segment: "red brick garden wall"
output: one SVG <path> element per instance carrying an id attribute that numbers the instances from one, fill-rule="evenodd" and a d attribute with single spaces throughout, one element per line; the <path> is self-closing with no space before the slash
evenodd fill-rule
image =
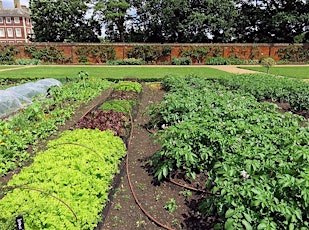
<path id="1" fill-rule="evenodd" d="M 179 58 L 182 52 L 189 49 L 193 49 L 199 47 L 207 47 L 212 50 L 215 48 L 221 52 L 223 57 L 229 58 L 234 57 L 245 60 L 254 59 L 259 59 L 263 57 L 271 57 L 275 59 L 275 60 L 279 60 L 278 51 L 281 48 L 285 48 L 292 45 L 290 44 L 246 44 L 248 43 L 241 44 L 237 43 L 233 44 L 167 44 L 123 43 L 100 43 L 96 44 L 90 43 L 30 43 L 26 44 L 13 44 L 20 52 L 16 56 L 16 58 L 30 58 L 24 50 L 24 46 L 34 46 L 38 49 L 42 49 L 53 46 L 57 48 L 56 49 L 61 51 L 65 57 L 70 59 L 72 64 L 79 63 L 79 57 L 76 51 L 81 47 L 87 47 L 90 49 L 95 47 L 102 46 L 114 47 L 116 60 L 119 60 L 127 58 L 127 50 L 132 49 L 137 46 L 154 46 L 160 48 L 167 46 L 171 47 L 171 53 L 169 56 L 160 58 L 160 61 L 164 62 L 170 62 L 173 57 Z M 103 63 L 99 59 L 89 55 L 88 62 L 98 64 Z M 293 44 L 293 46 L 302 48 L 309 49 L 309 44 Z M 208 57 L 212 56 L 211 51 L 208 55 Z M 194 64 L 198 62 L 193 60 Z"/>

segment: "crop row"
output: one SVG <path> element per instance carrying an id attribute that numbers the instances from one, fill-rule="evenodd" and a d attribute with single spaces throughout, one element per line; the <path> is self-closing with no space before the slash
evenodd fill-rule
<path id="1" fill-rule="evenodd" d="M 302 117 L 289 113 L 281 114 L 276 111 L 276 105 L 267 102 L 259 103 L 256 98 L 242 91 L 230 91 L 218 83 L 193 76 L 182 78 L 170 76 L 163 80 L 164 86 L 169 92 L 161 103 L 153 107 L 150 113 L 152 120 L 152 125 L 156 125 L 163 130 L 158 132 L 158 138 L 163 148 L 153 156 L 152 163 L 156 176 L 160 179 L 167 177 L 177 170 L 182 170 L 191 178 L 202 171 L 207 171 L 208 179 L 205 183 L 207 188 L 213 195 L 208 196 L 200 207 L 202 212 L 209 217 L 216 214 L 220 217 L 215 227 L 229 229 L 309 229 L 309 216 L 307 211 L 309 206 L 309 176 L 308 150 L 309 131 L 308 122 Z"/>
<path id="2" fill-rule="evenodd" d="M 69 82 L 60 87 L 54 87 L 50 89 L 48 97 L 42 100 L 36 100 L 28 107 L 9 119 L 4 121 L 0 120 L 0 177 L 9 171 L 23 164 L 25 160 L 29 159 L 29 152 L 26 151 L 30 145 L 35 146 L 38 140 L 43 140 L 56 131 L 58 126 L 64 124 L 67 119 L 71 117 L 77 107 L 89 101 L 102 92 L 102 90 L 107 89 L 112 83 L 105 80 L 95 79 L 90 79 L 86 80 Z"/>
<path id="3" fill-rule="evenodd" d="M 286 102 L 290 103 L 291 107 L 294 111 L 302 111 L 304 110 L 309 111 L 309 84 L 299 80 L 287 78 L 279 77 L 274 77 L 269 75 L 261 74 L 246 74 L 244 75 L 236 75 L 232 77 L 223 77 L 219 79 L 220 83 L 224 85 L 231 90 L 235 90 L 249 93 L 256 97 L 259 101 L 268 100 L 276 101 L 281 102 Z"/>
<path id="4" fill-rule="evenodd" d="M 14 176 L 3 190 L 6 194 L 0 202 L 0 229 L 15 229 L 15 218 L 18 216 L 23 216 L 25 223 L 25 229 L 93 229 L 102 218 L 100 214 L 108 199 L 108 194 L 114 174 L 119 171 L 119 167 L 120 159 L 124 157 L 126 153 L 126 149 L 122 140 L 114 135 L 112 131 L 105 131 L 82 129 L 78 129 L 73 131 L 65 131 L 59 138 L 48 143 L 48 149 L 37 154 L 31 166 L 24 168 L 20 174 Z"/>

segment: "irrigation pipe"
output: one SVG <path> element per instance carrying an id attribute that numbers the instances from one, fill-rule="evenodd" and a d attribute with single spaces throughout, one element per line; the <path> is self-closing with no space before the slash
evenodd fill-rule
<path id="1" fill-rule="evenodd" d="M 127 177 L 130 189 L 133 196 L 135 200 L 135 201 L 139 207 L 147 217 L 159 226 L 168 230 L 174 230 L 174 229 L 167 226 L 163 224 L 158 221 L 149 213 L 148 213 L 139 201 L 137 196 L 134 190 L 129 174 L 129 154 L 127 150 L 126 165 L 126 169 Z M 129 114 L 131 121 L 131 130 L 130 135 L 128 141 L 128 147 L 130 146 L 131 138 L 132 140 L 133 130 L 133 121 L 131 112 L 129 110 Z"/>
<path id="2" fill-rule="evenodd" d="M 72 208 L 65 202 L 59 198 L 43 190 L 35 188 L 28 187 L 22 186 L 8 186 L 3 189 L 5 189 L 11 191 L 9 190 L 19 189 L 23 189 L 33 191 L 39 192 L 43 194 L 45 194 L 57 200 L 67 207 L 74 216 L 77 222 L 78 220 L 77 216 L 76 214 Z"/>

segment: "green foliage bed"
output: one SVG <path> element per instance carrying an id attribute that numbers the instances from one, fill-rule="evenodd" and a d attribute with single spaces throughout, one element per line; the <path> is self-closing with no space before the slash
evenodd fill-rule
<path id="1" fill-rule="evenodd" d="M 6 196 L 0 201 L 0 229 L 12 230 L 15 229 L 15 218 L 21 214 L 25 221 L 25 229 L 93 229 L 101 219 L 100 213 L 108 200 L 108 194 L 114 174 L 119 171 L 119 167 L 120 159 L 126 155 L 126 150 L 123 141 L 118 137 L 114 136 L 111 131 L 104 131 L 84 129 L 64 132 L 59 139 L 48 142 L 48 149 L 40 153 L 36 156 L 32 165 L 24 169 L 9 182 L 7 189 L 14 188 L 16 189 L 7 192 Z"/>
<path id="2" fill-rule="evenodd" d="M 230 91 L 224 86 L 215 81 L 208 81 L 200 77 L 192 76 L 182 78 L 170 76 L 163 80 L 164 86 L 169 92 L 161 103 L 155 106 L 150 112 L 153 121 L 161 130 L 158 135 L 158 140 L 163 148 L 153 156 L 152 164 L 159 180 L 178 170 L 185 172 L 188 177 L 195 178 L 195 174 L 205 170 L 208 175 L 206 186 L 212 194 L 206 197 L 201 207 L 201 212 L 210 217 L 217 214 L 220 218 L 215 227 L 219 229 L 309 229 L 309 223 L 309 199 L 308 195 L 309 189 L 309 148 L 309 132 L 308 119 L 289 113 L 281 114 L 276 111 L 276 105 L 269 103 L 258 103 L 256 98 L 242 90 L 238 91 Z"/>

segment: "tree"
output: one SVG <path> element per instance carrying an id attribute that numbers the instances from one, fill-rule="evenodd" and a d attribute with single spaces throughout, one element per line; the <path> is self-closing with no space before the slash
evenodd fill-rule
<path id="1" fill-rule="evenodd" d="M 95 6 L 94 7 L 95 13 L 98 18 L 100 22 L 104 24 L 106 28 L 106 33 L 107 37 L 113 41 L 119 41 L 124 42 L 124 41 L 126 30 L 125 22 L 130 19 L 128 12 L 129 9 L 131 5 L 130 4 L 127 0 L 97 0 L 95 1 L 94 2 Z"/>
<path id="2" fill-rule="evenodd" d="M 210 42 L 224 42 L 231 41 L 233 37 L 235 21 L 237 13 L 234 3 L 230 0 L 222 0 L 218 1 L 210 0 L 172 0 L 168 1 L 158 0 L 134 0 L 133 5 L 137 11 L 136 24 L 140 26 L 138 28 L 144 31 L 145 41 L 154 42 Z"/>
<path id="3" fill-rule="evenodd" d="M 86 19 L 86 15 L 89 9 L 88 5 L 89 1 L 75 0 L 30 0 L 29 4 L 31 12 L 31 16 L 33 24 L 33 28 L 35 37 L 32 40 L 36 42 L 62 42 L 66 41 L 77 42 L 99 42 L 98 36 L 101 32 L 99 23 L 92 18 Z"/>
<path id="4" fill-rule="evenodd" d="M 238 34 L 237 40 L 241 42 L 266 42 L 270 43 L 281 42 L 292 43 L 299 40 L 300 36 L 308 31 L 309 17 L 309 5 L 308 1 L 298 0 L 250 0 L 242 0 L 238 1 L 235 1 L 240 14 L 239 23 L 236 34 Z"/>

